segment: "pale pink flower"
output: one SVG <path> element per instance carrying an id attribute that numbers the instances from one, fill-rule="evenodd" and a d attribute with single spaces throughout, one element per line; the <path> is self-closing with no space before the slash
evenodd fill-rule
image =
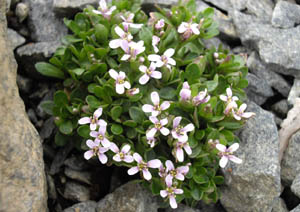
<path id="1" fill-rule="evenodd" d="M 207 94 L 207 89 L 206 89 L 203 91 L 199 92 L 197 96 L 193 97 L 193 100 L 192 101 L 195 106 L 197 106 L 201 104 L 206 103 L 210 100 L 210 95 Z"/>
<path id="2" fill-rule="evenodd" d="M 233 115 L 236 120 L 241 120 L 243 118 L 249 118 L 255 115 L 255 113 L 251 112 L 243 112 L 246 110 L 247 106 L 244 102 L 235 113 L 235 111 L 234 110 Z"/>
<path id="3" fill-rule="evenodd" d="M 115 143 L 111 142 L 110 149 L 112 151 L 115 153 L 117 153 L 113 156 L 113 160 L 119 162 L 123 161 L 127 163 L 132 163 L 134 160 L 132 156 L 131 154 L 130 156 L 130 145 L 126 144 L 121 148 L 121 151 Z"/>
<path id="4" fill-rule="evenodd" d="M 106 163 L 108 159 L 106 155 L 104 153 L 108 151 L 110 149 L 101 146 L 99 141 L 93 141 L 89 139 L 89 140 L 86 141 L 86 145 L 91 149 L 87 151 L 84 153 L 84 157 L 87 161 L 88 160 L 94 156 L 98 156 L 98 158 L 102 164 L 104 164 Z"/>
<path id="5" fill-rule="evenodd" d="M 149 130 L 146 134 L 147 137 L 149 138 L 154 137 L 157 131 L 159 131 L 165 136 L 166 136 L 170 133 L 169 129 L 163 126 L 167 125 L 168 121 L 168 120 L 169 119 L 165 118 L 161 120 L 158 120 L 157 117 L 153 116 L 151 116 L 149 117 L 150 121 L 154 124 L 154 127 Z"/>
<path id="6" fill-rule="evenodd" d="M 110 8 L 107 7 L 107 4 L 105 0 L 100 0 L 99 2 L 99 6 L 101 6 L 97 9 L 99 10 L 93 10 L 94 13 L 102 15 L 103 17 L 109 19 L 113 11 L 116 10 L 116 6 L 113 6 Z"/>
<path id="7" fill-rule="evenodd" d="M 192 150 L 188 143 L 189 142 L 181 142 L 177 141 L 176 145 L 175 143 L 175 148 L 173 150 L 173 154 L 175 157 L 179 162 L 183 162 L 184 160 L 184 153 L 183 148 L 187 154 L 190 155 L 192 154 Z"/>
<path id="8" fill-rule="evenodd" d="M 152 38 L 152 45 L 154 49 L 154 52 L 157 53 L 159 52 L 159 50 L 157 46 L 160 41 L 160 38 L 159 37 L 154 35 Z"/>
<path id="9" fill-rule="evenodd" d="M 183 142 L 187 142 L 188 140 L 187 132 L 190 132 L 194 130 L 195 128 L 193 124 L 191 123 L 187 125 L 184 127 L 180 125 L 179 125 L 182 118 L 183 117 L 177 116 L 179 117 L 174 118 L 173 123 L 173 127 L 172 132 L 171 132 L 174 139 L 178 139 L 178 141 Z"/>
<path id="10" fill-rule="evenodd" d="M 172 184 L 173 180 L 173 178 L 176 178 L 177 180 L 184 181 L 185 177 L 185 176 L 189 171 L 189 166 L 183 166 L 177 167 L 175 170 L 174 164 L 169 160 L 168 160 L 165 162 L 166 166 L 166 172 L 168 173 L 165 179 L 167 185 L 168 184 Z"/>
<path id="11" fill-rule="evenodd" d="M 153 137 L 147 137 L 147 142 L 150 146 L 152 149 L 155 145 L 157 140 Z"/>
<path id="12" fill-rule="evenodd" d="M 149 55 L 148 57 L 149 61 L 155 62 L 157 67 L 159 67 L 166 66 L 170 71 L 171 69 L 171 65 L 174 66 L 176 65 L 176 61 L 172 58 L 170 58 L 174 55 L 175 51 L 173 48 L 170 48 L 166 50 L 162 56 L 154 54 Z"/>
<path id="13" fill-rule="evenodd" d="M 96 130 L 97 126 L 105 126 L 108 124 L 102 119 L 99 120 L 99 118 L 102 114 L 102 110 L 103 110 L 101 107 L 97 109 L 93 114 L 93 116 L 89 117 L 83 117 L 80 119 L 79 119 L 78 123 L 81 125 L 86 124 L 90 124 L 90 130 Z"/>
<path id="14" fill-rule="evenodd" d="M 129 27 L 140 29 L 143 25 L 144 24 L 137 24 L 133 23 L 134 15 L 135 14 L 131 13 L 125 18 L 124 16 L 119 16 L 121 17 L 123 21 L 122 23 L 125 31 L 128 32 Z"/>
<path id="15" fill-rule="evenodd" d="M 188 39 L 191 35 L 196 34 L 194 35 L 199 35 L 200 33 L 200 32 L 198 28 L 198 24 L 189 22 L 190 23 L 184 22 L 182 22 L 178 28 L 178 32 L 183 34 L 184 39 Z"/>
<path id="16" fill-rule="evenodd" d="M 167 187 L 165 190 L 161 190 L 160 193 L 161 197 L 165 198 L 168 197 L 169 199 L 169 203 L 172 209 L 173 207 L 173 209 L 177 208 L 176 195 L 177 194 L 183 194 L 183 190 L 181 189 L 176 188 L 176 186 L 172 186 L 172 182 L 170 185 L 170 183 L 166 183 Z"/>
<path id="17" fill-rule="evenodd" d="M 145 41 L 140 41 L 136 43 L 136 42 L 131 41 L 130 43 L 125 40 L 124 39 L 121 43 L 121 47 L 125 53 L 122 57 L 121 59 L 122 61 L 126 61 L 130 59 L 136 59 L 136 56 L 140 54 L 145 51 L 144 42 Z"/>
<path id="18" fill-rule="evenodd" d="M 225 115 L 229 114 L 232 110 L 237 108 L 237 104 L 236 101 L 238 101 L 238 97 L 234 96 L 232 96 L 233 94 L 232 95 L 232 90 L 229 88 L 226 89 L 227 96 L 223 95 L 220 95 L 220 99 L 225 102 L 226 102 L 226 107 L 224 113 Z"/>
<path id="19" fill-rule="evenodd" d="M 139 88 L 133 88 L 128 90 L 127 89 L 127 93 L 129 96 L 133 96 L 139 93 Z"/>
<path id="20" fill-rule="evenodd" d="M 115 80 L 116 86 L 116 92 L 119 94 L 123 94 L 125 92 L 125 88 L 128 89 L 132 88 L 131 87 L 130 83 L 127 81 L 125 81 L 126 76 L 124 72 L 122 71 L 121 70 L 118 74 L 114 69 L 110 69 L 109 71 L 109 75 Z"/>
<path id="21" fill-rule="evenodd" d="M 239 148 L 239 144 L 238 143 L 234 143 L 228 148 L 225 147 L 227 146 L 220 144 L 216 144 L 216 148 L 220 151 L 219 154 L 221 158 L 219 162 L 220 167 L 223 168 L 227 165 L 229 159 L 230 160 L 234 162 L 234 163 L 241 164 L 242 162 L 243 161 L 239 158 L 233 155 L 233 152 L 237 150 Z"/>
<path id="22" fill-rule="evenodd" d="M 133 39 L 132 35 L 128 32 L 124 32 L 123 29 L 122 29 L 118 26 L 116 26 L 115 29 L 116 34 L 120 37 L 119 39 L 115 39 L 110 41 L 109 44 L 110 48 L 115 49 L 121 47 L 122 41 L 132 42 L 130 41 Z"/>
<path id="23" fill-rule="evenodd" d="M 160 106 L 160 98 L 158 93 L 156 92 L 152 92 L 151 95 L 151 99 L 154 105 L 146 104 L 142 106 L 142 110 L 146 113 L 152 113 L 152 116 L 158 116 L 161 112 L 162 111 L 167 110 L 170 106 L 170 102 L 166 101 L 164 101 Z"/>
<path id="24" fill-rule="evenodd" d="M 165 23 L 164 19 L 160 19 L 160 21 L 159 19 L 155 25 L 155 29 L 159 30 L 163 28 L 164 28 L 165 24 Z"/>
<path id="25" fill-rule="evenodd" d="M 149 168 L 159 168 L 161 165 L 161 161 L 158 159 L 151 160 L 147 162 L 144 162 L 142 158 L 138 153 L 134 153 L 133 155 L 134 159 L 137 163 L 137 166 L 133 167 L 128 170 L 128 174 L 131 175 L 133 175 L 141 171 L 143 174 L 144 179 L 149 180 L 153 177 L 148 169 Z"/>
<path id="26" fill-rule="evenodd" d="M 111 142 L 107 139 L 105 135 L 106 131 L 106 125 L 104 126 L 100 126 L 98 131 L 92 131 L 90 132 L 90 136 L 95 138 L 95 142 L 96 141 L 101 143 L 103 147 L 108 148 L 110 146 Z"/>
<path id="27" fill-rule="evenodd" d="M 144 74 L 141 78 L 140 76 L 139 83 L 142 85 L 146 84 L 150 79 L 150 78 L 161 79 L 162 77 L 162 76 L 161 72 L 157 71 L 155 71 L 156 67 L 155 63 L 152 62 L 150 65 L 150 67 L 149 68 L 145 67 L 147 66 L 141 65 L 139 68 L 140 71 L 144 73 Z"/>
<path id="28" fill-rule="evenodd" d="M 162 163 L 159 168 L 159 172 L 158 173 L 161 178 L 165 178 L 167 175 L 166 169 L 164 168 L 163 163 Z"/>
<path id="29" fill-rule="evenodd" d="M 180 91 L 180 95 L 179 93 L 180 97 L 180 100 L 183 101 L 189 101 L 191 97 L 191 90 L 189 85 L 188 82 L 184 82 L 183 85 L 182 89 Z"/>

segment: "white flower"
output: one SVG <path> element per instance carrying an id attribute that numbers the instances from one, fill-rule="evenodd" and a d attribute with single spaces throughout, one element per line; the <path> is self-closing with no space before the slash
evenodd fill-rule
<path id="1" fill-rule="evenodd" d="M 142 85 L 146 84 L 149 80 L 150 78 L 161 79 L 162 77 L 162 76 L 161 72 L 157 71 L 155 71 L 156 67 L 155 63 L 152 62 L 150 65 L 150 67 L 149 68 L 145 67 L 147 66 L 141 65 L 139 68 L 140 71 L 144 73 L 144 74 L 141 78 L 140 76 L 139 83 Z"/>
<path id="2" fill-rule="evenodd" d="M 170 107 L 170 103 L 168 101 L 164 101 L 160 106 L 160 98 L 158 93 L 156 92 L 152 92 L 151 95 L 151 99 L 154 105 L 146 104 L 142 106 L 142 110 L 146 113 L 152 112 L 152 116 L 156 116 L 160 114 L 161 112 L 162 111 L 168 109 Z"/>
<path id="3" fill-rule="evenodd" d="M 108 8 L 105 0 L 100 0 L 99 2 L 100 8 L 99 6 L 99 10 L 93 10 L 94 13 L 99 14 L 108 19 L 110 18 L 110 16 L 112 13 L 116 8 L 116 6 L 112 6 L 111 8 Z"/>
<path id="4" fill-rule="evenodd" d="M 118 162 L 124 161 L 124 162 L 128 163 L 132 163 L 134 161 L 133 157 L 129 154 L 131 146 L 127 144 L 122 147 L 121 152 L 120 150 L 116 144 L 112 142 L 111 141 L 110 149 L 115 153 L 117 153 L 113 156 L 113 160 L 117 161 Z"/>
<path id="5" fill-rule="evenodd" d="M 233 115 L 236 120 L 241 120 L 243 118 L 249 118 L 255 115 L 255 113 L 251 112 L 243 112 L 246 110 L 247 106 L 244 102 L 235 113 L 235 111 L 234 110 Z"/>
<path id="6" fill-rule="evenodd" d="M 183 36 L 186 40 L 187 39 L 193 34 L 198 35 L 200 34 L 200 32 L 198 28 L 198 24 L 189 22 L 190 23 L 184 22 L 182 22 L 178 28 L 178 32 L 180 33 L 184 33 Z"/>
<path id="7" fill-rule="evenodd" d="M 219 154 L 221 156 L 221 160 L 219 162 L 220 167 L 223 168 L 227 165 L 229 159 L 235 163 L 240 164 L 242 163 L 242 160 L 233 155 L 233 152 L 237 150 L 239 148 L 239 144 L 238 143 L 234 143 L 228 148 L 225 146 L 221 144 L 216 144 L 216 148 L 220 151 Z"/>
<path id="8" fill-rule="evenodd" d="M 135 57 L 145 51 L 144 42 L 145 41 L 140 41 L 136 43 L 137 42 L 128 42 L 125 40 L 124 39 L 121 43 L 121 47 L 125 53 L 122 57 L 121 59 L 122 61 L 126 61 L 130 59 L 130 58 L 135 59 L 137 58 Z"/>
<path id="9" fill-rule="evenodd" d="M 234 94 L 232 94 L 232 90 L 229 88 L 226 89 L 227 96 L 223 95 L 220 95 L 220 99 L 225 102 L 226 102 L 226 107 L 224 113 L 225 115 L 229 114 L 232 110 L 237 108 L 237 104 L 236 102 L 238 99 L 239 98 L 235 96 L 231 96 Z"/>
<path id="10" fill-rule="evenodd" d="M 114 69 L 110 69 L 109 71 L 109 75 L 114 79 L 115 79 L 116 83 L 116 92 L 119 94 L 123 94 L 125 92 L 125 88 L 128 89 L 132 88 L 131 87 L 130 83 L 127 81 L 125 81 L 126 76 L 124 72 L 122 71 L 121 70 L 118 74 Z"/>
<path id="11" fill-rule="evenodd" d="M 159 52 L 159 50 L 157 46 L 157 45 L 160 41 L 160 38 L 159 37 L 154 35 L 152 38 L 152 45 L 154 49 L 154 52 L 157 53 Z"/>
<path id="12" fill-rule="evenodd" d="M 180 125 L 179 125 L 182 118 L 183 117 L 177 116 L 179 117 L 174 118 L 173 122 L 173 126 L 172 135 L 174 139 L 178 139 L 178 141 L 182 142 L 186 142 L 188 141 L 188 137 L 187 133 L 193 131 L 195 128 L 193 124 L 191 123 L 183 127 Z"/>
<path id="13" fill-rule="evenodd" d="M 170 133 L 169 129 L 163 126 L 167 125 L 168 121 L 168 120 L 169 119 L 165 118 L 161 120 L 158 120 L 157 117 L 151 116 L 149 117 L 150 121 L 154 124 L 154 127 L 149 130 L 146 134 L 147 138 L 151 138 L 155 136 L 156 132 L 159 131 L 165 136 L 166 136 Z"/>
<path id="14" fill-rule="evenodd" d="M 127 33 L 122 30 L 119 26 L 116 26 L 115 29 L 115 31 L 120 38 L 118 39 L 111 40 L 109 43 L 110 48 L 115 49 L 121 47 L 122 41 L 124 40 L 128 42 L 129 42 L 133 39 L 132 35 L 128 32 Z"/>
<path id="15" fill-rule="evenodd" d="M 171 69 L 171 65 L 174 66 L 176 65 L 176 61 L 172 58 L 170 58 L 174 55 L 175 51 L 173 48 L 169 48 L 171 49 L 167 49 L 162 56 L 154 54 L 149 55 L 148 57 L 149 61 L 155 62 L 157 67 L 159 67 L 166 66 L 170 71 Z"/>
<path id="16" fill-rule="evenodd" d="M 134 14 L 132 13 L 130 13 L 127 17 L 126 19 L 124 16 L 119 16 L 121 17 L 123 21 L 122 23 L 124 27 L 125 31 L 129 32 L 128 31 L 129 26 L 130 27 L 139 29 L 144 25 L 142 24 L 137 24 L 133 23 Z"/>

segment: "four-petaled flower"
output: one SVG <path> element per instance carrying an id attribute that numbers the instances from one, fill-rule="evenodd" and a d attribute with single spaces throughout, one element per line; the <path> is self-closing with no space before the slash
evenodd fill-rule
<path id="1" fill-rule="evenodd" d="M 125 40 L 124 39 L 121 43 L 121 47 L 125 53 L 121 58 L 122 61 L 126 61 L 130 59 L 136 59 L 136 56 L 140 54 L 145 51 L 144 41 L 134 42 L 133 41 L 129 42 Z"/>
<path id="2" fill-rule="evenodd" d="M 174 139 L 178 139 L 178 141 L 183 142 L 187 142 L 188 140 L 187 132 L 190 132 L 194 130 L 194 125 L 191 123 L 183 127 L 180 125 L 179 125 L 182 118 L 183 117 L 177 116 L 179 117 L 174 118 L 173 123 L 172 135 Z"/>
<path id="3" fill-rule="evenodd" d="M 122 29 L 118 26 L 116 26 L 115 29 L 116 34 L 120 37 L 119 39 L 115 39 L 110 41 L 109 44 L 110 48 L 115 49 L 121 47 L 122 41 L 126 41 L 129 42 L 133 39 L 132 35 L 128 32 L 124 32 L 123 29 Z"/>
<path id="4" fill-rule="evenodd" d="M 108 159 L 106 155 L 104 153 L 108 151 L 110 149 L 101 146 L 99 141 L 93 141 L 89 139 L 89 140 L 86 141 L 86 145 L 91 149 L 87 151 L 84 153 L 84 157 L 87 161 L 88 160 L 92 157 L 98 155 L 98 157 L 101 163 L 104 164 L 106 163 Z"/>
<path id="5" fill-rule="evenodd" d="M 169 48 L 171 49 L 167 49 L 162 56 L 154 54 L 149 55 L 148 57 L 149 61 L 155 62 L 157 67 L 159 67 L 166 66 L 170 71 L 171 69 L 171 65 L 174 66 L 176 65 L 176 61 L 172 58 L 170 58 L 174 55 L 175 51 L 173 48 Z"/>
<path id="6" fill-rule="evenodd" d="M 227 96 L 223 95 L 220 95 L 220 99 L 225 102 L 226 102 L 226 107 L 224 113 L 225 115 L 229 114 L 232 110 L 237 108 L 237 104 L 236 102 L 238 99 L 239 98 L 235 96 L 231 96 L 234 94 L 232 94 L 232 90 L 229 88 L 226 89 Z"/>
<path id="7" fill-rule="evenodd" d="M 165 136 L 169 135 L 170 132 L 168 128 L 164 127 L 168 123 L 168 119 L 167 118 L 161 119 L 163 120 L 158 120 L 157 117 L 153 116 L 151 116 L 149 117 L 150 121 L 154 124 L 154 127 L 149 130 L 146 134 L 147 138 L 149 138 L 154 137 L 157 131 L 159 131 Z"/>
<path id="8" fill-rule="evenodd" d="M 115 153 L 117 153 L 113 156 L 113 160 L 117 161 L 118 162 L 125 161 L 127 163 L 132 163 L 134 160 L 132 156 L 131 154 L 130 156 L 130 147 L 131 149 L 130 145 L 126 144 L 121 148 L 121 152 L 120 150 L 116 144 L 112 142 L 110 146 L 110 150 L 114 152 Z"/>
<path id="9" fill-rule="evenodd" d="M 182 142 L 178 141 L 177 143 L 176 141 L 175 148 L 173 150 L 173 154 L 175 157 L 179 162 L 183 162 L 184 160 L 184 153 L 183 148 L 187 154 L 190 155 L 192 154 L 192 150 L 188 143 L 189 142 Z"/>
<path id="10" fill-rule="evenodd" d="M 125 81 L 126 76 L 124 72 L 122 71 L 121 70 L 118 74 L 114 69 L 110 69 L 109 71 L 109 75 L 115 80 L 116 84 L 116 92 L 119 94 L 123 94 L 125 92 L 125 88 L 128 89 L 132 88 L 131 87 L 130 83 L 127 81 Z"/>
<path id="11" fill-rule="evenodd" d="M 234 143 L 228 148 L 225 147 L 227 146 L 220 144 L 216 144 L 216 148 L 220 151 L 219 154 L 221 158 L 219 162 L 220 167 L 223 168 L 225 167 L 229 160 L 233 161 L 234 163 L 241 164 L 242 162 L 243 161 L 239 158 L 233 155 L 233 152 L 237 150 L 239 148 L 239 144 L 238 143 Z"/>
<path id="12" fill-rule="evenodd" d="M 93 116 L 89 117 L 83 117 L 80 119 L 79 119 L 78 123 L 81 125 L 86 124 L 90 124 L 90 130 L 96 130 L 97 126 L 105 126 L 108 124 L 102 119 L 98 120 L 99 118 L 102 114 L 102 109 L 101 107 L 97 109 L 93 114 Z"/>
<path id="13" fill-rule="evenodd" d="M 128 174 L 131 175 L 133 175 L 140 171 L 143 173 L 143 177 L 147 180 L 149 180 L 153 177 L 148 169 L 149 168 L 159 168 L 161 165 L 161 161 L 157 159 L 154 159 L 147 162 L 144 162 L 142 158 L 138 153 L 134 153 L 133 155 L 134 159 L 137 163 L 137 166 L 133 167 L 128 170 Z"/>
<path id="14" fill-rule="evenodd" d="M 139 68 L 140 71 L 144 73 L 144 74 L 141 78 L 140 76 L 139 83 L 142 85 L 146 84 L 149 80 L 150 78 L 161 79 L 162 77 L 162 76 L 161 72 L 157 71 L 155 71 L 156 67 L 155 63 L 152 62 L 150 65 L 150 67 L 149 68 L 145 67 L 147 66 L 141 65 Z"/>
<path id="15" fill-rule="evenodd" d="M 152 38 L 152 45 L 154 49 L 154 52 L 157 53 L 159 52 L 159 50 L 157 46 L 160 41 L 160 38 L 159 37 L 154 35 Z"/>
<path id="16" fill-rule="evenodd" d="M 169 203 L 172 209 L 177 208 L 177 203 L 175 197 L 176 199 L 176 194 L 183 194 L 183 190 L 181 189 L 179 189 L 174 186 L 172 186 L 172 183 L 168 183 L 170 182 L 166 183 L 167 187 L 165 190 L 161 190 L 160 193 L 161 197 L 165 198 L 168 197 L 169 199 Z"/>
<path id="17" fill-rule="evenodd" d="M 161 112 L 162 111 L 168 109 L 170 107 L 170 103 L 168 101 L 164 101 L 160 106 L 160 98 L 157 92 L 152 92 L 151 95 L 151 99 L 154 105 L 146 104 L 142 106 L 142 110 L 146 113 L 151 112 L 152 114 L 152 116 L 158 116 Z"/>
<path id="18" fill-rule="evenodd" d="M 191 97 L 191 90 L 189 85 L 188 82 L 184 82 L 181 90 L 180 91 L 180 95 L 179 93 L 180 97 L 180 100 L 183 101 L 189 101 Z"/>
<path id="19" fill-rule="evenodd" d="M 244 102 L 239 108 L 238 110 L 233 112 L 233 115 L 236 120 L 241 120 L 243 118 L 249 118 L 255 115 L 255 113 L 251 112 L 243 112 L 246 110 L 247 106 Z"/>
<path id="20" fill-rule="evenodd" d="M 127 90 L 127 94 L 130 96 L 131 96 L 135 95 L 139 93 L 139 88 L 134 88 Z"/>
<path id="21" fill-rule="evenodd" d="M 193 100 L 192 101 L 195 106 L 197 106 L 201 104 L 206 103 L 210 100 L 210 95 L 207 94 L 207 89 L 206 89 L 203 91 L 199 92 L 197 96 L 193 97 Z"/>
<path id="22" fill-rule="evenodd" d="M 92 131 L 90 132 L 90 136 L 95 138 L 95 142 L 96 141 L 101 143 L 103 147 L 107 148 L 109 147 L 111 143 L 110 142 L 106 137 L 105 135 L 106 131 L 106 125 L 104 126 L 100 126 L 98 131 Z"/>
<path id="23" fill-rule="evenodd" d="M 198 28 L 198 24 L 189 22 L 189 23 L 186 22 L 182 22 L 178 28 L 178 32 L 180 33 L 184 33 L 183 35 L 184 39 L 188 39 L 192 34 L 199 35 L 200 33 L 200 32 Z"/>
<path id="24" fill-rule="evenodd" d="M 94 13 L 102 15 L 103 17 L 108 19 L 112 13 L 116 8 L 116 6 L 112 6 L 111 8 L 108 8 L 105 0 L 100 0 L 99 3 L 99 10 L 93 10 Z"/>
<path id="25" fill-rule="evenodd" d="M 147 137 L 147 142 L 150 146 L 152 149 L 154 147 L 156 143 L 156 139 L 153 137 Z"/>
<path id="26" fill-rule="evenodd" d="M 164 19 L 160 19 L 160 21 L 159 19 L 155 25 L 155 29 L 159 30 L 163 28 L 165 26 L 165 22 Z"/>
<path id="27" fill-rule="evenodd" d="M 125 31 L 128 32 L 129 27 L 140 29 L 143 25 L 144 24 L 137 24 L 133 23 L 134 14 L 132 13 L 130 13 L 127 17 L 126 19 L 124 16 L 119 16 L 121 17 L 123 21 L 122 23 Z"/>
<path id="28" fill-rule="evenodd" d="M 174 164 L 169 160 L 168 160 L 165 162 L 166 166 L 166 172 L 168 173 L 165 179 L 167 185 L 168 184 L 172 184 L 173 180 L 173 178 L 176 178 L 177 180 L 184 181 L 185 176 L 189 171 L 189 166 L 183 166 L 177 167 L 175 170 Z"/>

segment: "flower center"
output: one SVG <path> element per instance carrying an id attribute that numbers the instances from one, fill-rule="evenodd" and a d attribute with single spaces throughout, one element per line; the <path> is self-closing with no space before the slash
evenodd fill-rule
<path id="1" fill-rule="evenodd" d="M 173 177 L 175 177 L 177 173 L 176 170 L 171 170 L 170 173 Z"/>
<path id="2" fill-rule="evenodd" d="M 99 134 L 98 137 L 99 140 L 103 140 L 103 138 L 104 138 L 102 134 Z"/>
<path id="3" fill-rule="evenodd" d="M 147 164 L 146 163 L 142 161 L 142 162 L 138 164 L 138 167 L 140 171 L 146 168 L 147 168 Z"/>
<path id="4" fill-rule="evenodd" d="M 99 151 L 99 147 L 97 146 L 92 149 L 93 150 L 93 154 L 96 155 L 97 155 L 97 154 Z"/>
<path id="5" fill-rule="evenodd" d="M 124 79 L 118 78 L 117 81 L 118 84 L 124 84 L 125 80 L 124 82 Z"/>
<path id="6" fill-rule="evenodd" d="M 159 111 L 161 111 L 161 109 L 160 105 L 155 105 L 154 108 L 154 110 Z"/>
<path id="7" fill-rule="evenodd" d="M 161 129 L 162 127 L 161 123 L 159 122 L 160 123 L 156 123 L 155 126 L 156 129 Z"/>
<path id="8" fill-rule="evenodd" d="M 164 64 L 167 64 L 168 60 L 168 59 L 164 54 L 163 56 L 162 54 L 161 59 Z"/>
<path id="9" fill-rule="evenodd" d="M 147 69 L 146 72 L 147 75 L 151 75 L 152 71 L 153 70 Z"/>
<path id="10" fill-rule="evenodd" d="M 175 128 L 176 133 L 180 135 L 184 135 L 184 132 L 182 130 L 183 127 L 180 125 Z"/>
<path id="11" fill-rule="evenodd" d="M 119 155 L 121 159 L 124 159 L 125 155 L 123 152 L 120 152 Z"/>
<path id="12" fill-rule="evenodd" d="M 90 117 L 91 120 L 91 124 L 95 124 L 97 122 L 97 118 L 95 117 Z"/>

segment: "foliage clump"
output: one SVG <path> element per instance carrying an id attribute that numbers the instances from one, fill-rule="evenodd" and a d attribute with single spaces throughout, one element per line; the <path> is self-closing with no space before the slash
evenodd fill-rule
<path id="1" fill-rule="evenodd" d="M 43 104 L 44 109 L 55 117 L 55 122 L 58 128 L 55 141 L 58 146 L 68 145 L 71 141 L 80 149 L 85 151 L 84 155 L 86 159 L 97 158 L 104 164 L 130 167 L 127 174 L 132 175 L 140 172 L 143 183 L 150 188 L 154 195 L 160 195 L 169 200 L 171 207 L 176 208 L 178 202 L 183 200 L 191 206 L 201 199 L 207 202 L 216 202 L 219 196 L 217 185 L 223 183 L 223 177 L 216 174 L 220 165 L 223 169 L 229 160 L 238 163 L 243 162 L 232 154 L 238 147 L 239 139 L 232 133 L 243 126 L 244 120 L 255 114 L 244 112 L 247 106 L 242 102 L 246 97 L 243 90 L 248 84 L 246 79 L 247 71 L 243 57 L 231 54 L 220 46 L 207 49 L 202 41 L 218 35 L 218 26 L 212 19 L 213 9 L 209 8 L 201 12 L 196 12 L 195 0 L 183 1 L 169 9 L 156 8 L 158 12 L 152 12 L 149 17 L 142 11 L 139 1 L 114 0 L 110 8 L 105 1 L 101 0 L 97 9 L 89 6 L 71 20 L 65 19 L 65 23 L 72 32 L 62 40 L 63 44 L 49 61 L 36 64 L 37 70 L 44 75 L 62 79 L 61 88 L 54 95 L 54 99 Z"/>

